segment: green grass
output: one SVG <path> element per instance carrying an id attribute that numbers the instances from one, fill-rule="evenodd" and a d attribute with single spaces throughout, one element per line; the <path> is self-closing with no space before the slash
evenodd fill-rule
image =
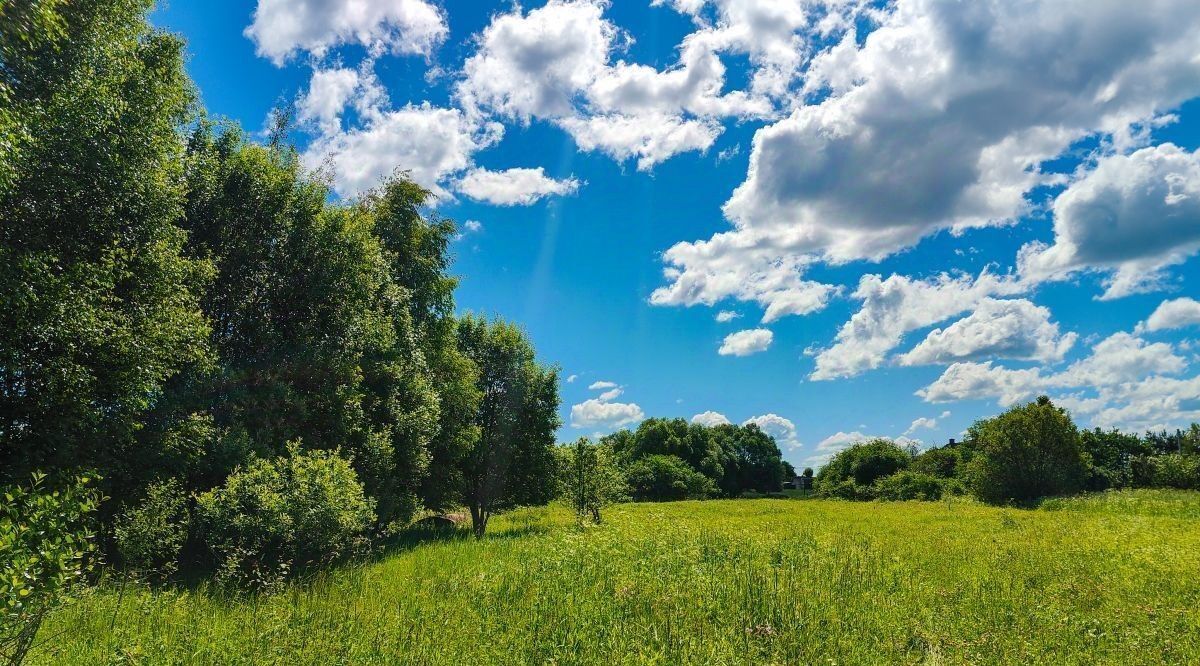
<path id="1" fill-rule="evenodd" d="M 1071 497 L 1050 499 L 1042 502 L 1041 508 L 1054 511 L 1059 510 L 1097 514 L 1105 514 L 1139 516 L 1156 516 L 1200 519 L 1200 493 L 1193 491 L 1153 489 L 1140 489 L 1094 493 Z"/>
<path id="2" fill-rule="evenodd" d="M 40 636 L 48 643 L 31 656 L 34 663 L 336 664 L 340 663 L 517 664 L 764 664 L 1100 664 L 1200 663 L 1200 494 L 1137 494 L 1064 501 L 1053 510 L 1005 510 L 964 502 L 879 504 L 771 499 L 624 505 L 607 511 L 605 525 L 579 531 L 563 509 L 526 510 L 497 519 L 493 537 L 424 543 L 373 562 L 340 570 L 273 596 L 233 598 L 208 590 L 155 592 L 106 586 L 51 618 Z M 1181 518 L 1160 509 L 1125 511 L 1128 504 L 1181 507 Z"/>

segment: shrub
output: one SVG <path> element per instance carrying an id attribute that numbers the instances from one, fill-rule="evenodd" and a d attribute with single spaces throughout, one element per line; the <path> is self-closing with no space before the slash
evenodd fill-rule
<path id="1" fill-rule="evenodd" d="M 962 455 L 956 448 L 942 447 L 927 450 L 914 458 L 909 468 L 911 471 L 939 478 L 953 478 L 958 476 L 962 462 Z"/>
<path id="2" fill-rule="evenodd" d="M 1187 490 L 1200 489 L 1200 455 L 1174 453 L 1148 457 L 1143 459 L 1146 470 L 1142 472 L 1141 476 L 1148 479 L 1148 483 L 1143 484 L 1155 487 L 1173 488 Z"/>
<path id="3" fill-rule="evenodd" d="M 911 455 L 888 439 L 876 439 L 871 441 L 857 443 L 839 452 L 821 469 L 816 478 L 817 489 L 821 490 L 839 485 L 847 480 L 852 480 L 857 486 L 869 487 L 877 480 L 907 468 L 911 462 Z"/>
<path id="4" fill-rule="evenodd" d="M 589 517 L 595 523 L 601 522 L 601 509 L 607 505 L 627 499 L 627 486 L 626 481 L 615 461 L 615 456 L 608 445 L 591 443 L 587 438 L 580 438 L 572 445 L 557 448 L 556 454 L 559 458 L 560 495 L 574 510 L 580 522 Z"/>
<path id="5" fill-rule="evenodd" d="M 820 484 L 817 493 L 820 497 L 835 499 L 854 500 L 864 501 L 873 499 L 873 493 L 871 488 L 857 485 L 854 481 L 847 479 L 839 482 L 827 482 Z"/>
<path id="6" fill-rule="evenodd" d="M 877 480 L 873 487 L 873 493 L 876 499 L 895 501 L 917 500 L 930 501 L 941 499 L 945 491 L 942 479 L 929 474 L 907 470 Z"/>
<path id="7" fill-rule="evenodd" d="M 34 473 L 31 485 L 0 488 L 0 506 L 0 658 L 12 664 L 20 664 L 30 647 L 45 614 L 64 601 L 72 588 L 82 582 L 89 570 L 95 546 L 90 522 L 101 500 L 100 494 L 88 487 L 90 480 L 86 477 L 73 478 L 57 487 L 50 484 L 43 473 Z"/>
<path id="8" fill-rule="evenodd" d="M 265 587 L 315 566 L 324 565 L 351 554 L 365 545 L 364 533 L 374 520 L 373 506 L 349 463 L 334 453 L 326 451 L 301 452 L 297 443 L 288 445 L 288 455 L 271 460 L 258 460 L 230 475 L 223 486 L 201 495 L 197 502 L 197 512 L 204 540 L 218 561 L 218 580 L 244 587 Z"/>
<path id="9" fill-rule="evenodd" d="M 626 470 L 626 476 L 633 498 L 638 501 L 663 501 L 689 499 L 703 499 L 716 494 L 717 490 L 712 480 L 693 469 L 685 462 L 676 456 L 655 454 L 643 457 L 629 464 Z"/>
<path id="10" fill-rule="evenodd" d="M 994 418 L 978 421 L 968 430 L 968 442 L 977 450 L 969 466 L 970 485 L 974 493 L 985 502 L 1029 501 L 1040 497 L 1078 492 L 1083 485 L 1086 470 L 1078 431 L 1067 412 L 1053 404 L 1048 397 L 1042 396 L 1037 401 L 1015 407 Z"/>
<path id="11" fill-rule="evenodd" d="M 116 520 L 114 534 L 117 550 L 125 566 L 137 573 L 161 580 L 173 574 L 177 569 L 179 555 L 187 536 L 188 525 L 187 498 L 178 480 L 172 479 L 150 485 L 142 502 L 126 510 Z"/>

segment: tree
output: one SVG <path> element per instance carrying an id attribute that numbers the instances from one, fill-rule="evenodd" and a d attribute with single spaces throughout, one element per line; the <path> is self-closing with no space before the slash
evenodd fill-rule
<path id="1" fill-rule="evenodd" d="M 1079 432 L 1066 411 L 1054 405 L 1047 396 L 1041 396 L 1034 402 L 1014 407 L 994 418 L 978 421 L 968 429 L 967 440 L 976 453 L 969 464 L 970 484 L 975 495 L 985 502 L 1029 501 L 1040 497 L 1077 492 L 1083 486 L 1086 470 L 1081 450 Z"/>
<path id="2" fill-rule="evenodd" d="M 957 448 L 947 447 L 941 447 L 927 450 L 913 458 L 910 468 L 913 472 L 924 474 L 940 478 L 953 478 L 958 476 L 962 463 L 962 458 Z"/>
<path id="3" fill-rule="evenodd" d="M 912 457 L 903 449 L 890 440 L 884 439 L 875 439 L 865 442 L 859 442 L 835 454 L 825 466 L 818 472 L 815 482 L 818 490 L 824 492 L 847 481 L 863 488 L 873 485 L 878 479 L 886 477 L 908 468 Z"/>
<path id="4" fill-rule="evenodd" d="M 719 482 L 722 493 L 728 497 L 735 497 L 746 491 L 775 492 L 780 491 L 783 480 L 783 466 L 781 453 L 773 438 L 761 430 L 757 425 L 750 424 L 745 426 L 721 425 L 709 430 L 721 445 L 723 474 Z"/>
<path id="5" fill-rule="evenodd" d="M 560 460 L 561 495 L 572 507 L 581 523 L 588 516 L 596 523 L 601 522 L 601 509 L 609 504 L 620 501 L 627 496 L 627 484 L 610 448 L 601 444 L 595 444 L 586 438 L 579 438 L 575 443 L 558 449 Z"/>
<path id="6" fill-rule="evenodd" d="M 474 421 L 478 433 L 471 447 L 459 462 L 463 485 L 462 494 L 471 512 L 473 532 L 480 538 L 484 535 L 490 517 L 495 513 L 517 505 L 545 503 L 553 498 L 555 482 L 554 434 L 560 424 L 557 413 L 559 404 L 557 370 L 539 365 L 530 341 L 518 327 L 500 320 L 489 321 L 482 317 L 467 315 L 457 322 L 457 335 L 461 350 L 477 369 L 476 387 L 481 397 Z"/>
<path id="7" fill-rule="evenodd" d="M 794 467 L 789 461 L 781 461 L 781 468 L 782 476 L 785 481 L 792 481 L 797 475 Z"/>
<path id="8" fill-rule="evenodd" d="M 626 476 L 634 501 L 669 501 L 689 499 L 705 499 L 717 494 L 718 490 L 712 480 L 692 468 L 684 461 L 676 456 L 657 454 L 650 454 L 629 464 L 626 469 Z"/>
<path id="9" fill-rule="evenodd" d="M 1082 451 L 1087 457 L 1087 487 L 1092 490 L 1102 490 L 1115 487 L 1125 487 L 1132 483 L 1131 459 L 1135 456 L 1146 455 L 1152 452 L 1151 446 L 1136 435 L 1123 434 L 1115 429 L 1107 431 L 1097 428 L 1080 432 L 1080 443 Z"/>
<path id="10" fill-rule="evenodd" d="M 10 480 L 24 478 L 34 469 L 92 468 L 102 474 L 105 493 L 120 497 L 147 477 L 146 460 L 160 446 L 155 436 L 163 429 L 143 429 L 146 416 L 160 398 L 164 383 L 183 368 L 205 360 L 207 326 L 195 296 L 212 272 L 207 262 L 183 256 L 186 234 L 175 225 L 183 206 L 182 143 L 178 130 L 192 106 L 193 92 L 184 72 L 180 39 L 150 28 L 145 17 L 150 0 L 43 1 L 6 3 L 0 11 L 0 232 L 0 476 Z"/>

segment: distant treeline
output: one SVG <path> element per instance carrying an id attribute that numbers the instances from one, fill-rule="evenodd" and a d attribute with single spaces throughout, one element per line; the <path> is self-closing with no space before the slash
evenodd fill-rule
<path id="1" fill-rule="evenodd" d="M 1079 430 L 1068 413 L 1044 396 L 1033 402 L 1015 407 L 994 418 L 980 420 L 970 427 L 963 441 L 922 451 L 901 447 L 887 438 L 861 442 L 835 454 L 816 476 L 816 489 L 821 496 L 865 500 L 939 499 L 945 495 L 970 493 L 989 503 L 1027 502 L 1048 496 L 1131 487 L 1161 487 L 1200 490 L 1200 424 L 1193 424 L 1186 430 L 1148 432 L 1141 436 L 1114 430 Z"/>

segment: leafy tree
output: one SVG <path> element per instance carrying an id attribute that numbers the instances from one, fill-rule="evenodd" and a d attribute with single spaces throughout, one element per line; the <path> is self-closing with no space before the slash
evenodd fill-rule
<path id="1" fill-rule="evenodd" d="M 178 131 L 192 104 L 193 93 L 183 70 L 181 40 L 150 28 L 145 18 L 150 0 L 81 0 L 70 2 L 6 2 L 0 10 L 0 145 L 0 319 L 0 475 L 10 480 L 26 477 L 34 469 L 92 468 L 101 472 L 106 493 L 120 497 L 145 481 L 160 430 L 143 428 L 146 416 L 160 398 L 164 382 L 185 367 L 205 360 L 207 327 L 195 295 L 212 273 L 208 263 L 182 255 L 186 234 L 174 225 L 183 206 L 182 145 Z"/>
<path id="2" fill-rule="evenodd" d="M 797 476 L 794 466 L 789 461 L 781 461 L 782 475 L 784 480 L 790 481 Z"/>
<path id="3" fill-rule="evenodd" d="M 773 438 L 753 424 L 745 426 L 719 425 L 709 431 L 721 445 L 723 474 L 718 483 L 723 494 L 728 497 L 735 497 L 746 491 L 769 492 L 779 491 L 783 481 L 783 467 L 781 453 Z"/>
<path id="4" fill-rule="evenodd" d="M 930 448 L 913 458 L 910 467 L 911 471 L 918 473 L 940 478 L 955 478 L 961 471 L 963 461 L 959 449 L 950 447 Z"/>
<path id="5" fill-rule="evenodd" d="M 666 501 L 690 499 L 704 499 L 714 495 L 719 491 L 711 479 L 698 472 L 677 456 L 653 454 L 637 459 L 626 467 L 626 476 L 634 501 Z"/>
<path id="6" fill-rule="evenodd" d="M 489 518 L 495 513 L 518 505 L 543 504 L 553 498 L 556 483 L 555 474 L 554 434 L 560 424 L 557 413 L 559 404 L 557 370 L 538 365 L 530 341 L 519 328 L 501 320 L 489 321 L 482 317 L 468 315 L 458 321 L 457 332 L 460 348 L 478 370 L 477 389 L 481 397 L 474 421 L 478 434 L 471 448 L 459 463 L 464 486 L 462 493 L 471 513 L 473 530 L 477 537 L 484 536 Z"/>
<path id="7" fill-rule="evenodd" d="M 381 523 L 407 520 L 420 504 L 419 491 L 429 466 L 428 446 L 438 429 L 439 401 L 415 334 L 411 306 L 412 291 L 395 281 L 396 267 L 377 236 L 376 209 L 368 206 L 333 206 L 327 186 L 306 176 L 293 149 L 248 144 L 238 130 L 200 123 L 188 144 L 188 195 L 183 224 L 190 234 L 189 253 L 216 265 L 217 276 L 203 294 L 202 305 L 213 325 L 211 343 L 219 358 L 213 371 L 198 372 L 178 383 L 183 411 L 210 409 L 218 438 L 210 446 L 226 453 L 227 463 L 240 464 L 252 454 L 271 456 L 282 453 L 283 442 L 299 439 L 312 449 L 344 449 L 377 506 Z"/>
<path id="8" fill-rule="evenodd" d="M 188 534 L 189 520 L 187 503 L 188 499 L 179 481 L 174 478 L 154 483 L 147 488 L 146 497 L 139 503 L 130 507 L 116 518 L 114 530 L 114 539 L 123 564 L 130 570 L 148 578 L 161 580 L 167 578 L 177 570 L 179 557 Z"/>
<path id="9" fill-rule="evenodd" d="M 1115 429 L 1107 431 L 1096 428 L 1091 430 L 1080 431 L 1080 441 L 1082 450 L 1087 457 L 1087 487 L 1092 490 L 1103 490 L 1109 488 L 1129 486 L 1132 482 L 1131 457 L 1149 454 L 1152 448 L 1146 442 L 1134 435 L 1123 434 Z"/>
<path id="10" fill-rule="evenodd" d="M 815 475 L 814 474 L 813 469 L 810 467 L 806 467 L 803 472 L 803 476 L 811 478 Z"/>
<path id="11" fill-rule="evenodd" d="M 943 480 L 935 476 L 926 473 L 909 470 L 903 470 L 892 475 L 880 478 L 872 486 L 873 496 L 877 499 L 891 501 L 903 501 L 912 500 L 929 501 L 941 499 L 944 492 Z"/>
<path id="12" fill-rule="evenodd" d="M 847 481 L 862 487 L 869 487 L 879 479 L 886 477 L 908 468 L 912 459 L 910 454 L 890 440 L 884 439 L 876 439 L 865 442 L 859 442 L 835 454 L 816 476 L 816 488 L 823 493 Z"/>
<path id="13" fill-rule="evenodd" d="M 91 481 L 86 477 L 71 478 L 60 484 L 52 484 L 43 473 L 33 473 L 31 484 L 0 487 L 0 565 L 0 656 L 11 664 L 20 664 L 29 649 L 45 615 L 64 601 L 69 593 L 84 580 L 93 563 L 95 540 L 91 522 L 101 500 L 100 494 L 89 486 Z"/>
<path id="14" fill-rule="evenodd" d="M 994 418 L 977 421 L 968 431 L 967 440 L 976 452 L 969 465 L 970 484 L 975 495 L 985 502 L 1029 501 L 1044 496 L 1075 493 L 1082 487 L 1086 472 L 1078 430 L 1065 410 L 1054 405 L 1047 396 L 1041 396 L 1034 402 L 1014 407 Z"/>
<path id="15" fill-rule="evenodd" d="M 558 448 L 560 460 L 561 495 L 574 509 L 580 521 L 589 516 L 595 524 L 601 522 L 601 508 L 627 498 L 627 484 L 610 448 L 601 444 L 594 444 L 586 438 L 580 438 L 574 444 Z"/>

